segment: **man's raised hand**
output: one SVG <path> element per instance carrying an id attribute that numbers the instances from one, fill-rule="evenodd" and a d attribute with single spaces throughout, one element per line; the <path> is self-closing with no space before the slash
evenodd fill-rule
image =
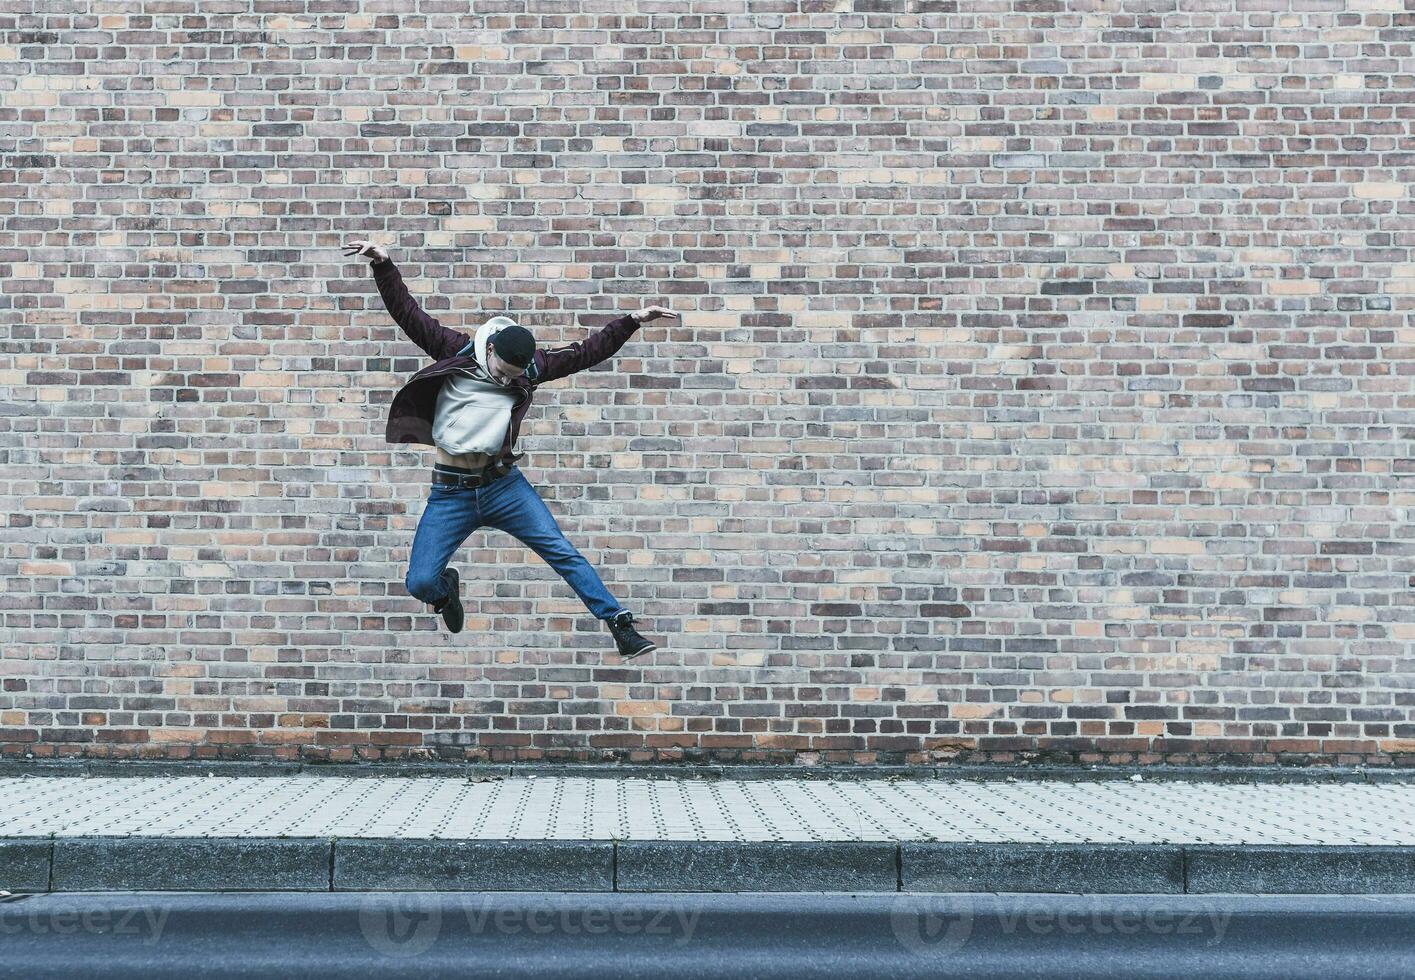
<path id="1" fill-rule="evenodd" d="M 678 314 L 664 307 L 658 306 L 648 306 L 630 315 L 640 323 L 645 323 L 653 320 L 661 316 L 677 317 Z"/>
<path id="2" fill-rule="evenodd" d="M 342 247 L 345 251 L 345 257 L 351 257 L 356 255 L 369 258 L 371 262 L 381 262 L 389 259 L 389 254 L 385 249 L 367 240 L 361 239 L 352 239 L 345 242 Z"/>

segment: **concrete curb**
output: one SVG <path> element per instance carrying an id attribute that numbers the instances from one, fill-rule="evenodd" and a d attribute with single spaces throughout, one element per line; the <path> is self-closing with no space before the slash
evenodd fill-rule
<path id="1" fill-rule="evenodd" d="M 462 840 L 364 839 L 351 838 L 334 841 L 333 891 L 407 890 L 568 891 L 614 891 L 614 841 L 522 840 Z"/>
<path id="2" fill-rule="evenodd" d="M 892 842 L 845 841 L 835 842 L 787 841 L 625 841 L 617 843 L 616 891 L 660 892 L 665 891 L 850 891 L 889 892 L 898 891 L 898 845 Z"/>
<path id="3" fill-rule="evenodd" d="M 15 892 L 108 891 L 307 891 L 432 890 L 661 892 L 678 891 L 749 891 L 1125 893 L 1415 894 L 1415 846 L 1248 845 L 903 841 L 682 841 L 101 837 L 0 839 L 0 888 Z"/>
<path id="4" fill-rule="evenodd" d="M 50 875 L 52 864 L 53 840 L 46 838 L 0 840 L 0 888 L 16 892 L 45 892 L 51 889 Z"/>
<path id="5" fill-rule="evenodd" d="M 1170 844 L 993 842 L 900 842 L 901 891 L 955 892 L 1106 893 L 1183 893 L 1185 889 L 1184 845 Z"/>
<path id="6" fill-rule="evenodd" d="M 755 780 L 778 779 L 807 780 L 920 779 L 1105 781 L 1139 776 L 1146 781 L 1181 780 L 1233 783 L 1264 782 L 1319 782 L 1352 783 L 1415 782 L 1415 767 L 1380 769 L 1366 767 L 1200 766 L 1146 765 L 1102 766 L 967 764 L 931 766 L 872 765 L 842 766 L 554 763 L 311 763 L 226 760 L 100 760 L 96 759 L 30 760 L 0 759 L 0 777 L 32 775 L 131 777 L 217 775 L 227 776 L 440 777 L 529 777 L 634 778 L 668 780 Z"/>
<path id="7" fill-rule="evenodd" d="M 1303 846 L 1259 845 L 1237 846 L 1193 845 L 1186 848 L 1186 890 L 1193 893 L 1250 892 L 1269 894 L 1292 894 L 1330 891 L 1351 894 L 1408 893 L 1415 889 L 1415 846 Z"/>
<path id="8" fill-rule="evenodd" d="M 130 837 L 59 838 L 54 838 L 49 891 L 144 890 L 238 890 L 325 891 L 330 889 L 331 841 L 321 839 Z"/>

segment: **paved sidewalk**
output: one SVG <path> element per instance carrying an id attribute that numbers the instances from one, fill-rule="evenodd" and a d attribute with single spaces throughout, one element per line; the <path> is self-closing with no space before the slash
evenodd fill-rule
<path id="1" fill-rule="evenodd" d="M 1415 893 L 1415 783 L 1242 783 L 1165 780 L 774 779 L 770 780 L 459 776 L 193 776 L 77 777 L 38 775 L 0 779 L 0 888 L 23 892 L 114 889 L 724 891 L 909 891 Z"/>

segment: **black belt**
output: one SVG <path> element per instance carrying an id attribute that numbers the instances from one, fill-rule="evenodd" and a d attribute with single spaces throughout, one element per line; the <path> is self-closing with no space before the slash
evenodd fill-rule
<path id="1" fill-rule="evenodd" d="M 525 455 L 519 452 L 508 459 L 494 459 L 479 470 L 470 470 L 438 464 L 434 465 L 432 480 L 433 485 L 449 485 L 468 488 L 477 488 L 486 486 L 508 475 L 514 468 L 517 461 Z"/>

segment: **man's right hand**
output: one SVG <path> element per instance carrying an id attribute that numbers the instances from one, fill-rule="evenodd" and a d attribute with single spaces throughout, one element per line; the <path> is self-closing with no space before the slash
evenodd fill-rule
<path id="1" fill-rule="evenodd" d="M 390 258 L 388 252 L 380 246 L 363 239 L 353 239 L 345 242 L 343 246 L 346 257 L 351 257 L 356 255 L 366 257 L 373 263 L 386 261 Z"/>

